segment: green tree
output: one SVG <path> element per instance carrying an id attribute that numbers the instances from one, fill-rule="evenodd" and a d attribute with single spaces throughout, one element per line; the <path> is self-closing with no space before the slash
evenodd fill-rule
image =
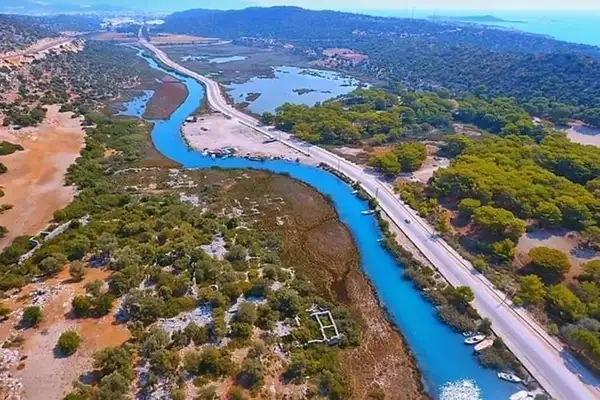
<path id="1" fill-rule="evenodd" d="M 584 271 L 582 277 L 587 280 L 600 284 L 600 260 L 592 260 L 584 265 Z"/>
<path id="2" fill-rule="evenodd" d="M 457 305 L 462 307 L 466 306 L 474 300 L 475 298 L 474 294 L 471 288 L 467 286 L 459 286 L 455 288 L 448 286 L 444 291 L 445 297 L 451 302 Z"/>
<path id="3" fill-rule="evenodd" d="M 570 270 L 570 263 L 567 255 L 559 250 L 541 246 L 530 249 L 529 254 L 528 254 L 531 260 L 530 264 L 532 268 L 545 276 L 560 278 Z"/>
<path id="4" fill-rule="evenodd" d="M 94 304 L 95 308 L 95 311 L 98 316 L 104 316 L 109 314 L 113 307 L 113 304 L 115 299 L 112 295 L 108 294 L 103 294 L 96 299 Z"/>
<path id="5" fill-rule="evenodd" d="M 128 268 L 132 268 L 140 266 L 142 262 L 141 256 L 137 252 L 135 249 L 129 246 L 126 246 L 122 248 L 117 250 L 114 252 L 115 261 L 111 264 L 114 270 L 120 271 Z"/>
<path id="6" fill-rule="evenodd" d="M 539 203 L 535 211 L 535 215 L 539 222 L 540 226 L 551 228 L 561 226 L 563 218 L 561 210 L 554 204 L 547 202 L 543 202 Z"/>
<path id="7" fill-rule="evenodd" d="M 548 294 L 548 299 L 553 308 L 561 315 L 561 317 L 567 321 L 576 321 L 585 315 L 586 307 L 576 295 L 564 285 L 561 284 L 550 287 Z"/>
<path id="8" fill-rule="evenodd" d="M 397 155 L 392 151 L 388 151 L 386 152 L 379 153 L 370 157 L 369 161 L 369 165 L 374 167 L 382 172 L 386 175 L 392 176 L 398 174 L 402 169 L 401 163 L 398 159 Z"/>
<path id="9" fill-rule="evenodd" d="M 252 333 L 252 325 L 251 325 L 247 323 L 239 322 L 235 322 L 231 324 L 231 336 L 234 338 L 244 339 L 248 339 L 251 337 Z"/>
<path id="10" fill-rule="evenodd" d="M 266 125 L 273 125 L 273 124 L 275 120 L 275 115 L 270 112 L 264 112 L 261 117 L 261 122 Z"/>
<path id="11" fill-rule="evenodd" d="M 133 356 L 130 350 L 123 346 L 118 347 L 109 347 L 97 352 L 93 355 L 94 363 L 94 368 L 98 369 L 102 377 L 115 373 L 119 374 L 129 381 L 133 380 L 133 370 L 132 366 L 133 362 Z"/>
<path id="12" fill-rule="evenodd" d="M 1 303 L 0 304 L 0 321 L 6 320 L 10 315 L 12 312 L 12 310 L 8 307 Z"/>
<path id="13" fill-rule="evenodd" d="M 108 232 L 103 232 L 98 239 L 96 246 L 100 253 L 99 255 L 106 258 L 110 258 L 113 252 L 118 249 L 118 241 L 116 236 Z"/>
<path id="14" fill-rule="evenodd" d="M 55 253 L 43 259 L 39 266 L 40 270 L 47 276 L 53 276 L 59 273 L 64 267 L 68 262 L 67 258 L 61 253 Z"/>
<path id="15" fill-rule="evenodd" d="M 464 216 L 467 217 L 471 217 L 475 210 L 481 207 L 481 201 L 477 199 L 467 198 L 465 198 L 460 201 L 458 205 L 460 213 Z"/>
<path id="16" fill-rule="evenodd" d="M 124 400 L 128 398 L 128 394 L 130 390 L 130 380 L 118 372 L 115 371 L 110 374 L 103 377 L 100 382 L 99 389 L 99 400 Z"/>
<path id="17" fill-rule="evenodd" d="M 252 358 L 248 357 L 242 365 L 241 370 L 238 376 L 240 380 L 246 388 L 255 390 L 259 388 L 263 385 L 264 381 L 264 375 L 261 360 L 258 358 Z"/>
<path id="18" fill-rule="evenodd" d="M 42 314 L 40 306 L 30 306 L 25 309 L 21 321 L 21 325 L 28 327 L 36 327 L 42 319 Z"/>
<path id="19" fill-rule="evenodd" d="M 516 253 L 516 247 L 514 242 L 507 238 L 497 242 L 490 245 L 490 249 L 493 256 L 497 258 L 501 262 L 509 262 L 515 257 Z"/>
<path id="20" fill-rule="evenodd" d="M 245 323 L 252 325 L 256 322 L 257 316 L 256 306 L 253 304 L 248 302 L 244 302 L 239 305 L 239 307 L 236 315 L 236 319 L 240 322 Z"/>
<path id="21" fill-rule="evenodd" d="M 74 315 L 78 318 L 88 317 L 91 313 L 93 305 L 92 300 L 87 296 L 82 295 L 78 295 L 73 298 L 72 303 L 72 307 Z"/>
<path id="22" fill-rule="evenodd" d="M 62 354 L 69 356 L 75 353 L 78 348 L 80 344 L 81 338 L 77 332 L 71 330 L 62 333 L 59 338 L 57 345 L 57 347 Z"/>
<path id="23" fill-rule="evenodd" d="M 450 157 L 455 157 L 463 153 L 473 142 L 473 141 L 466 136 L 458 134 L 450 135 L 445 138 L 446 142 L 442 149 L 445 154 Z"/>
<path id="24" fill-rule="evenodd" d="M 426 159 L 428 154 L 425 144 L 414 142 L 416 143 L 409 143 L 403 144 L 397 147 L 394 152 L 397 157 L 399 163 L 400 163 L 402 172 L 412 172 L 418 170 Z"/>
<path id="25" fill-rule="evenodd" d="M 528 275 L 520 278 L 520 286 L 518 291 L 514 300 L 517 303 L 521 302 L 527 304 L 540 304 L 544 299 L 546 295 L 546 290 L 544 285 L 540 278 L 536 275 Z"/>
<path id="26" fill-rule="evenodd" d="M 82 281 L 86 273 L 85 266 L 81 261 L 77 260 L 76 260 L 72 262 L 71 263 L 69 267 L 69 273 L 73 280 L 78 282 Z"/>
<path id="27" fill-rule="evenodd" d="M 508 238 L 512 240 L 517 240 L 526 230 L 526 224 L 521 220 L 515 217 L 513 213 L 507 210 L 490 206 L 482 206 L 474 211 L 473 216 L 473 222 L 478 226 L 493 235 L 499 236 L 502 238 Z"/>
<path id="28" fill-rule="evenodd" d="M 96 279 L 96 280 L 90 282 L 85 285 L 86 292 L 91 295 L 91 296 L 96 297 L 100 296 L 102 292 L 102 289 L 105 285 L 105 283 L 101 280 Z"/>
<path id="29" fill-rule="evenodd" d="M 68 241 L 69 260 L 79 260 L 83 258 L 90 249 L 91 243 L 89 239 L 86 236 L 78 235 Z"/>
<path id="30" fill-rule="evenodd" d="M 172 350 L 162 349 L 156 351 L 151 354 L 149 359 L 151 368 L 156 374 L 167 377 L 175 377 L 179 368 L 181 358 L 178 350 Z"/>
<path id="31" fill-rule="evenodd" d="M 586 240 L 587 244 L 596 247 L 600 246 L 600 227 L 595 225 L 591 226 L 589 226 L 584 229 L 581 233 L 582 237 Z"/>
<path id="32" fill-rule="evenodd" d="M 233 245 L 228 251 L 225 256 L 227 260 L 228 260 L 233 263 L 234 262 L 242 262 L 246 261 L 246 258 L 248 254 L 246 248 L 240 245 Z"/>

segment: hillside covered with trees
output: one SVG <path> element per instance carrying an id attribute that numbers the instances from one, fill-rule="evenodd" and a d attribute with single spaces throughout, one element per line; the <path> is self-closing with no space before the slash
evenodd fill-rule
<path id="1" fill-rule="evenodd" d="M 19 50 L 27 47 L 39 40 L 45 37 L 49 37 L 54 35 L 53 32 L 36 24 L 32 24 L 20 17 L 0 14 L 0 54 L 11 51 Z"/>
<path id="2" fill-rule="evenodd" d="M 271 7 L 229 11 L 191 10 L 173 14 L 167 17 L 160 31 L 222 37 L 234 40 L 247 37 L 259 38 L 258 43 L 267 46 L 286 43 L 294 45 L 294 52 L 310 54 L 317 58 L 327 47 L 342 47 L 354 49 L 369 56 L 369 60 L 349 68 L 356 72 L 374 76 L 415 89 L 434 90 L 445 88 L 455 95 L 471 94 L 482 95 L 492 98 L 500 96 L 514 97 L 521 103 L 535 103 L 539 106 L 528 108 L 533 115 L 551 118 L 557 122 L 564 122 L 566 117 L 578 117 L 593 125 L 600 123 L 600 51 L 597 47 L 562 42 L 543 36 L 478 26 L 458 26 L 450 22 L 378 17 L 329 11 L 313 11 L 292 7 Z M 257 25 L 258 20 L 266 22 Z"/>

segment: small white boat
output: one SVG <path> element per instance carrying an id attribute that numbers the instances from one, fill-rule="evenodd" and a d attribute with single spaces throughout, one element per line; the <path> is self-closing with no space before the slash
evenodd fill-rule
<path id="1" fill-rule="evenodd" d="M 462 332 L 462 335 L 465 337 L 469 337 L 475 335 L 475 332 L 471 331 L 465 331 L 467 332 Z"/>
<path id="2" fill-rule="evenodd" d="M 521 383 L 522 381 L 522 379 L 515 375 L 511 373 L 507 372 L 500 372 L 497 374 L 498 378 L 511 382 L 516 383 Z"/>
<path id="3" fill-rule="evenodd" d="M 475 345 L 485 340 L 486 339 L 486 335 L 476 335 L 465 339 L 464 342 L 465 344 L 470 345 Z"/>
<path id="4" fill-rule="evenodd" d="M 532 397 L 530 395 L 527 391 L 523 390 L 515 393 L 509 397 L 509 400 L 524 400 Z"/>
<path id="5" fill-rule="evenodd" d="M 360 192 L 357 190 L 355 190 L 351 193 L 354 195 L 358 194 Z"/>
<path id="6" fill-rule="evenodd" d="M 366 211 L 362 211 L 362 215 L 371 215 L 375 214 L 376 211 L 374 210 L 364 210 Z"/>
<path id="7" fill-rule="evenodd" d="M 474 349 L 477 352 L 479 352 L 483 350 L 492 346 L 493 346 L 494 342 L 494 340 L 492 339 L 486 339 L 475 346 Z"/>

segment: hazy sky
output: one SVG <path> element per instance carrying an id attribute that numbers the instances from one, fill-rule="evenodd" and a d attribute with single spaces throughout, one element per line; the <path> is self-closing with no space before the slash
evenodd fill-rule
<path id="1" fill-rule="evenodd" d="M 485 1 L 479 0 L 248 0 L 258 5 L 275 5 L 284 3 L 288 4 L 320 9 L 328 8 L 343 9 L 393 9 L 404 10 L 413 8 L 420 9 L 453 9 L 476 10 L 566 10 L 572 11 L 585 10 L 600 10 L 600 0 L 489 0 Z"/>

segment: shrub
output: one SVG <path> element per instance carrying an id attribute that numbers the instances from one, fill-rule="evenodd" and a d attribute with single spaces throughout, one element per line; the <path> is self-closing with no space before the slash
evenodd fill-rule
<path id="1" fill-rule="evenodd" d="M 85 266 L 81 261 L 77 260 L 72 262 L 71 263 L 69 267 L 69 273 L 73 280 L 78 282 L 82 281 L 84 277 L 86 272 L 85 270 Z"/>
<path id="2" fill-rule="evenodd" d="M 37 306 L 32 306 L 27 308 L 26 308 L 23 314 L 21 322 L 22 325 L 28 327 L 36 327 L 42 319 L 42 315 L 41 308 Z"/>
<path id="3" fill-rule="evenodd" d="M 69 356 L 75 353 L 79 346 L 81 339 L 78 333 L 74 331 L 67 331 L 62 333 L 58 340 L 57 347 L 63 355 Z"/>
<path id="4" fill-rule="evenodd" d="M 78 318 L 86 317 L 90 315 L 92 307 L 92 300 L 88 296 L 78 295 L 72 301 L 72 307 L 74 315 Z"/>
<path id="5" fill-rule="evenodd" d="M 541 303 L 545 299 L 546 291 L 543 283 L 539 277 L 535 275 L 528 275 L 520 278 L 520 287 L 516 295 L 515 300 L 518 304 L 519 301 L 526 304 L 537 304 Z"/>
<path id="6" fill-rule="evenodd" d="M 531 259 L 531 266 L 542 274 L 545 275 L 550 275 L 556 277 L 561 277 L 570 270 L 570 263 L 567 255 L 561 251 L 546 247 L 540 246 L 530 250 L 529 255 Z"/>
<path id="7" fill-rule="evenodd" d="M 438 315 L 440 319 L 441 319 L 449 325 L 459 331 L 471 331 L 475 329 L 475 324 L 473 320 L 467 315 L 459 312 L 456 308 L 450 305 L 444 305 L 439 307 L 438 308 Z"/>
<path id="8" fill-rule="evenodd" d="M 12 312 L 10 308 L 7 307 L 2 304 L 0 304 L 0 321 L 1 321 L 8 318 L 8 317 L 11 313 Z"/>
<path id="9" fill-rule="evenodd" d="M 567 321 L 575 321 L 580 319 L 586 312 L 586 306 L 570 289 L 563 285 L 555 285 L 550 288 L 548 292 L 548 299 L 553 308 L 561 315 L 561 317 Z"/>
<path id="10" fill-rule="evenodd" d="M 64 267 L 68 261 L 66 257 L 61 253 L 55 253 L 45 258 L 39 265 L 40 270 L 44 275 L 51 276 L 58 274 Z"/>
<path id="11" fill-rule="evenodd" d="M 478 271 L 482 273 L 486 272 L 486 271 L 488 267 L 486 263 L 483 259 L 479 258 L 473 262 L 473 267 Z"/>

